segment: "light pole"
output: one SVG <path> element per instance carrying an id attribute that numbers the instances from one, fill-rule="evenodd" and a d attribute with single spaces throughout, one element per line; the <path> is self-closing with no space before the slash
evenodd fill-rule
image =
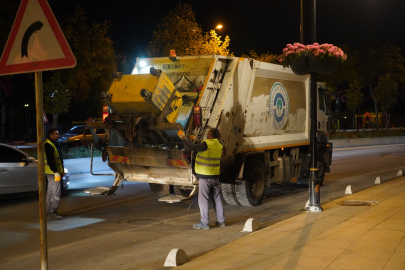
<path id="1" fill-rule="evenodd" d="M 301 6 L 300 11 L 300 43 L 302 44 L 304 43 L 303 38 L 303 0 L 300 0 L 300 5 L 301 3 L 300 8 Z"/>
<path id="2" fill-rule="evenodd" d="M 25 142 L 29 141 L 28 140 L 29 135 L 28 132 L 28 120 L 29 108 L 29 104 L 24 104 L 26 116 L 25 119 L 26 117 L 25 121 L 26 119 L 25 124 Z"/>
<path id="3" fill-rule="evenodd" d="M 317 94 L 317 73 L 311 71 L 311 132 L 310 137 L 312 153 L 311 155 L 312 159 L 312 167 L 310 168 L 309 187 L 309 204 L 306 210 L 312 212 L 319 212 L 324 211 L 320 205 L 320 181 L 318 171 L 317 160 Z M 316 42 L 316 0 L 311 0 L 311 42 L 314 43 Z"/>

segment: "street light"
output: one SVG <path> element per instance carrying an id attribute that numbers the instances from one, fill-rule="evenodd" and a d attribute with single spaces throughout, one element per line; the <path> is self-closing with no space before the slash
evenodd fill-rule
<path id="1" fill-rule="evenodd" d="M 216 27 L 216 29 L 222 29 L 223 27 L 223 25 L 222 24 L 218 24 Z"/>
<path id="2" fill-rule="evenodd" d="M 317 163 L 318 162 L 317 153 L 317 73 L 311 71 L 311 108 L 310 115 L 311 121 L 311 130 L 310 139 L 312 154 L 311 152 L 312 160 L 312 167 L 310 168 L 309 187 L 309 204 L 306 210 L 312 212 L 319 212 L 324 211 L 320 205 L 320 182 Z M 311 0 L 311 42 L 314 43 L 316 42 L 316 0 Z"/>

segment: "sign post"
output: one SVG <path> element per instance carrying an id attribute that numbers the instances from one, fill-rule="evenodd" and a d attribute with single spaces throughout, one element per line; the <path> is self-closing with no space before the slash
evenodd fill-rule
<path id="1" fill-rule="evenodd" d="M 46 185 L 44 143 L 44 121 L 43 102 L 42 71 L 69 68 L 76 66 L 76 60 L 46 0 L 22 0 L 16 18 L 0 61 L 0 75 L 35 72 L 36 121 L 37 130 L 38 172 L 39 204 L 40 236 L 41 250 L 41 269 L 46 270 L 48 267 L 46 207 Z"/>
<path id="2" fill-rule="evenodd" d="M 37 141 L 38 163 L 38 177 L 39 199 L 39 208 L 40 230 L 41 261 L 41 269 L 46 270 L 48 263 L 47 234 L 46 209 L 46 187 L 47 181 L 45 173 L 44 158 L 45 160 L 44 149 L 44 129 L 43 106 L 43 100 L 42 77 L 42 71 L 36 71 L 35 74 L 35 86 L 36 108 Z"/>

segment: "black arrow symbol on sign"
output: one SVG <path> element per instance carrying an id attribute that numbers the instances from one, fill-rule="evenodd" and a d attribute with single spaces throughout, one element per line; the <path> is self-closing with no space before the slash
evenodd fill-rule
<path id="1" fill-rule="evenodd" d="M 25 55 L 28 59 L 28 43 L 30 38 L 34 32 L 39 30 L 42 28 L 43 24 L 41 21 L 37 21 L 30 25 L 24 34 L 21 45 L 21 57 L 22 59 Z"/>

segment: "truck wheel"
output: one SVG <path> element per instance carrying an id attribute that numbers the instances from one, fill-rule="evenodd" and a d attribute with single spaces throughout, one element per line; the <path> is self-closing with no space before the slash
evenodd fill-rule
<path id="1" fill-rule="evenodd" d="M 265 193 L 265 177 L 266 177 L 264 165 L 261 160 L 257 159 L 251 159 L 247 164 L 246 169 L 244 173 L 244 178 L 242 181 L 238 181 L 235 185 L 236 196 L 239 203 L 244 206 L 255 206 L 260 205 Z"/>
<path id="2" fill-rule="evenodd" d="M 226 203 L 230 205 L 239 205 L 239 204 L 236 199 L 235 188 L 235 184 L 227 183 L 221 183 L 221 190 L 222 196 Z"/>
<path id="3" fill-rule="evenodd" d="M 174 185 L 173 188 L 175 194 L 179 196 L 185 197 L 189 197 L 190 193 L 192 192 L 193 188 L 191 187 L 182 186 Z"/>

